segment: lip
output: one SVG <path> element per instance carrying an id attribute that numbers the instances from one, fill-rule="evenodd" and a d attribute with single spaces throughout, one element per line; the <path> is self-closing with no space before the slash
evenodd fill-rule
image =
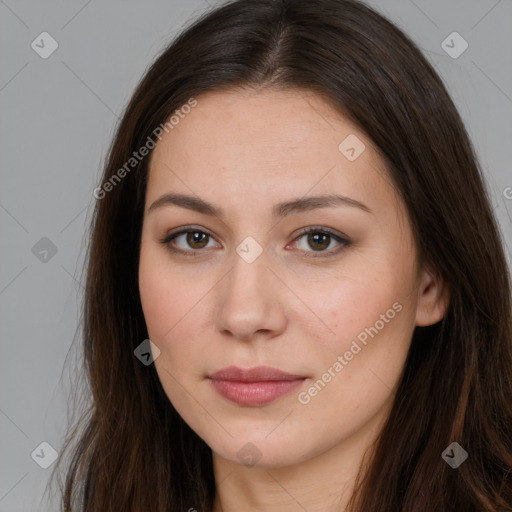
<path id="1" fill-rule="evenodd" d="M 265 405 L 290 392 L 303 383 L 306 377 L 302 375 L 291 374 L 272 367 L 262 366 L 247 369 L 243 369 L 233 366 L 221 369 L 208 377 L 214 389 L 223 397 L 239 405 L 251 407 L 255 407 Z"/>

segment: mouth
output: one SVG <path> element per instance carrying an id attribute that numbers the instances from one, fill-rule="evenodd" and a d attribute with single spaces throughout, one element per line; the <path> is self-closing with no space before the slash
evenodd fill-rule
<path id="1" fill-rule="evenodd" d="M 306 376 L 287 373 L 275 368 L 262 366 L 246 369 L 231 366 L 222 369 L 208 376 L 213 387 L 219 395 L 232 402 L 242 406 L 253 407 L 261 406 L 270 403 L 287 394 L 299 386 L 306 380 Z"/>

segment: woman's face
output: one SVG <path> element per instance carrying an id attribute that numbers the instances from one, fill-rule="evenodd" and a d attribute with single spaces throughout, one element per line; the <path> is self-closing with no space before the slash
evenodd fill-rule
<path id="1" fill-rule="evenodd" d="M 161 138 L 151 157 L 141 244 L 139 279 L 141 300 L 150 339 L 161 351 L 154 363 L 163 387 L 176 410 L 194 431 L 223 459 L 240 464 L 279 467 L 305 461 L 333 449 L 347 454 L 360 441 L 376 433 L 388 413 L 407 354 L 415 325 L 427 324 L 422 299 L 424 278 L 416 263 L 416 254 L 409 221 L 386 173 L 385 165 L 365 134 L 312 93 L 301 91 L 261 92 L 232 90 L 205 94 L 197 98 L 197 105 Z M 284 376 L 272 371 L 213 374 L 231 366 L 243 370 L 266 366 L 290 375 Z"/>

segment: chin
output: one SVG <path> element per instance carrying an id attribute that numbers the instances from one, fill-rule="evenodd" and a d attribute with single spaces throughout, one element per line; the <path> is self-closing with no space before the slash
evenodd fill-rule
<path id="1" fill-rule="evenodd" d="M 308 459 L 316 451 L 314 448 L 308 451 L 305 450 L 306 446 L 298 437 L 296 442 L 287 434 L 272 440 L 265 438 L 266 433 L 259 436 L 247 436 L 231 439 L 225 444 L 220 445 L 216 442 L 214 446 L 210 445 L 214 454 L 233 463 L 241 466 L 266 468 L 270 469 L 291 466 Z M 283 442 L 284 438 L 288 439 L 288 443 Z"/>

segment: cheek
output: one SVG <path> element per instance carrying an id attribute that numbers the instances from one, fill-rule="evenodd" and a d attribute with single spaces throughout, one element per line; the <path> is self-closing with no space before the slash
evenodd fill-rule
<path id="1" fill-rule="evenodd" d="M 410 259 L 388 258 L 381 254 L 370 260 L 365 257 L 360 266 L 351 264 L 349 272 L 340 272 L 336 277 L 329 280 L 328 287 L 303 286 L 307 302 L 327 327 L 318 328 L 318 321 L 308 327 L 309 339 L 315 342 L 309 346 L 315 361 L 315 377 L 328 382 L 331 392 L 323 393 L 323 398 L 316 403 L 327 406 L 328 397 L 332 397 L 331 393 L 343 392 L 345 405 L 353 410 L 361 408 L 361 401 L 364 397 L 368 404 L 386 398 L 398 378 L 406 358 L 414 326 L 415 305 L 412 299 L 415 295 L 410 293 L 414 274 L 414 268 Z M 312 293 L 320 288 L 328 291 Z M 321 382 L 317 388 L 322 388 Z"/>
<path id="2" fill-rule="evenodd" d="M 200 344 L 205 341 L 204 326 L 208 324 L 208 295 L 216 280 L 208 281 L 204 279 L 198 280 L 188 272 L 181 271 L 170 262 L 165 252 L 152 247 L 142 246 L 139 269 L 139 288 L 142 307 L 149 337 L 161 351 L 161 356 L 155 362 L 157 368 L 162 365 L 179 374 L 195 369 L 204 351 Z"/>
<path id="3" fill-rule="evenodd" d="M 329 417 L 330 419 L 323 432 L 326 438 L 335 438 L 342 432 L 347 436 L 356 431 L 376 414 L 391 399 L 392 391 L 400 376 L 407 354 L 414 325 L 414 309 L 406 303 L 399 281 L 390 280 L 376 290 L 373 277 L 363 281 L 346 282 L 331 292 L 327 298 L 318 296 L 318 314 L 334 332 L 325 336 L 325 329 L 319 334 L 311 324 L 308 337 L 312 342 L 303 353 L 311 362 L 312 378 L 310 384 L 298 397 L 303 413 L 307 415 L 309 424 L 312 429 L 319 417 Z"/>
<path id="4" fill-rule="evenodd" d="M 339 278 L 329 280 L 326 286 L 322 286 L 320 291 L 315 292 L 315 287 L 304 288 L 303 293 L 307 303 L 326 327 L 322 329 L 317 329 L 313 337 L 317 342 L 331 344 L 333 340 L 350 340 L 367 327 L 371 326 L 397 302 L 402 303 L 406 295 L 404 291 L 408 288 L 402 281 L 402 277 L 390 272 L 377 272 L 367 267 L 363 272 L 347 274 Z M 395 310 L 391 310 L 388 316 L 394 317 Z"/>
<path id="5" fill-rule="evenodd" d="M 169 263 L 161 253 L 161 252 L 142 243 L 139 268 L 139 288 L 142 307 L 150 338 L 158 344 L 172 331 L 182 317 L 191 309 L 193 297 L 188 296 L 191 288 L 185 286 L 185 282 L 172 272 Z"/>
<path id="6" fill-rule="evenodd" d="M 142 257 L 139 272 L 139 288 L 142 307 L 150 338 L 154 341 L 160 340 L 173 325 L 173 318 L 169 315 L 176 310 L 169 307 L 171 299 L 170 290 L 167 283 L 167 278 L 159 272 L 157 265 L 146 265 Z"/>

